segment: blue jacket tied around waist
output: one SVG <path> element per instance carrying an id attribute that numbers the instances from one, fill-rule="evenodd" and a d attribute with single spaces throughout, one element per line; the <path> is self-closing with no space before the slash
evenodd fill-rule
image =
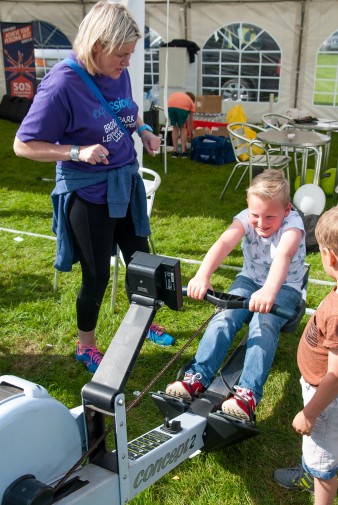
<path id="1" fill-rule="evenodd" d="M 72 265 L 79 260 L 75 257 L 73 244 L 68 221 L 68 206 L 71 194 L 75 191 L 88 186 L 107 181 L 107 200 L 110 218 L 122 218 L 126 216 L 129 203 L 136 235 L 145 237 L 150 235 L 150 230 L 145 189 L 142 179 L 138 171 L 139 166 L 137 160 L 135 163 L 126 165 L 122 167 L 99 172 L 87 173 L 67 168 L 56 167 L 56 185 L 51 195 L 53 207 L 53 218 L 52 229 L 57 237 L 57 244 L 56 257 L 54 265 L 58 270 L 66 272 L 72 270 Z"/>

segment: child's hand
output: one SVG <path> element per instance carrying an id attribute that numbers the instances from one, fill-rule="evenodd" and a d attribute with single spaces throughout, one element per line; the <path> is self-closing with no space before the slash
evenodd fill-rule
<path id="1" fill-rule="evenodd" d="M 252 294 L 250 299 L 249 306 L 249 310 L 253 312 L 268 313 L 271 309 L 275 301 L 275 296 L 271 292 L 271 291 L 267 289 L 263 287 Z"/>
<path id="2" fill-rule="evenodd" d="M 296 432 L 301 434 L 304 435 L 310 435 L 313 429 L 316 419 L 317 418 L 310 418 L 306 417 L 303 410 L 302 409 L 295 417 L 293 421 L 292 425 Z"/>
<path id="3" fill-rule="evenodd" d="M 203 279 L 196 276 L 190 280 L 188 284 L 188 286 L 187 293 L 189 297 L 196 299 L 203 299 L 208 289 L 214 290 L 209 280 L 207 280 Z"/>

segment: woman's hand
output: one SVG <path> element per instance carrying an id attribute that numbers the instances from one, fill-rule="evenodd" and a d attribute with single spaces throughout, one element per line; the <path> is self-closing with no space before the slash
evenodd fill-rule
<path id="1" fill-rule="evenodd" d="M 143 130 L 141 133 L 141 139 L 144 147 L 148 154 L 155 156 L 158 152 L 160 148 L 160 145 L 161 139 L 148 130 Z"/>
<path id="2" fill-rule="evenodd" d="M 73 145 L 56 144 L 43 141 L 33 141 L 23 142 L 16 137 L 15 138 L 13 148 L 17 156 L 27 158 L 32 160 L 44 162 L 61 161 L 66 161 L 70 160 L 70 152 Z M 93 165 L 100 163 L 107 165 L 109 164 L 107 157 L 109 155 L 109 151 L 103 146 L 99 144 L 87 146 L 79 146 L 79 161 L 89 163 Z"/>
<path id="3" fill-rule="evenodd" d="M 90 163 L 91 165 L 95 165 L 101 163 L 107 165 L 109 164 L 107 157 L 109 155 L 109 151 L 103 146 L 99 144 L 88 146 L 80 146 L 79 157 L 79 161 Z"/>

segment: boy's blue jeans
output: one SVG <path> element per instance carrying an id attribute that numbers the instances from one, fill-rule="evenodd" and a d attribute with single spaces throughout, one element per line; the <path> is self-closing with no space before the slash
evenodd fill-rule
<path id="1" fill-rule="evenodd" d="M 243 371 L 238 386 L 247 388 L 252 391 L 258 404 L 263 394 L 263 387 L 267 379 L 272 366 L 278 343 L 280 329 L 286 323 L 286 319 L 270 314 L 253 313 L 249 326 L 249 331 Z M 247 319 L 252 313 L 246 309 L 228 309 L 216 314 L 209 324 L 200 343 L 191 368 L 187 373 L 202 373 L 201 383 L 207 388 L 221 366 L 230 347 L 237 333 Z M 250 298 L 253 293 L 262 287 L 243 275 L 238 275 L 230 289 L 229 293 Z M 301 300 L 301 293 L 291 287 L 283 286 L 276 297 L 275 303 L 283 307 L 294 309 L 298 306 Z"/>

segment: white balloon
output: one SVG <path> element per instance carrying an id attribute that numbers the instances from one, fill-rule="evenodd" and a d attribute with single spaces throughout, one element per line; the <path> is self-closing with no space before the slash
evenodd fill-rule
<path id="1" fill-rule="evenodd" d="M 306 215 L 314 214 L 319 216 L 323 211 L 325 207 L 326 201 L 325 193 L 321 187 L 315 184 L 304 184 L 296 191 L 293 198 L 293 202 L 296 207 Z"/>

